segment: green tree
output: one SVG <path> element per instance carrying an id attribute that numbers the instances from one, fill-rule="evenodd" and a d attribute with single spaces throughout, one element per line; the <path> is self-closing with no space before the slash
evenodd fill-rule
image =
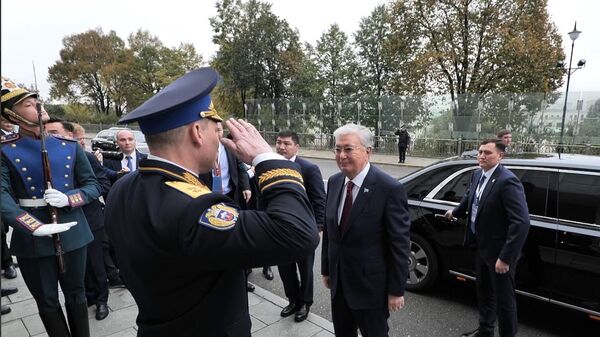
<path id="1" fill-rule="evenodd" d="M 478 100 L 490 93 L 511 92 L 538 92 L 547 93 L 556 90 L 562 83 L 562 75 L 554 70 L 555 63 L 565 57 L 561 48 L 561 38 L 547 14 L 547 0 L 519 0 L 515 1 L 497 0 L 442 0 L 438 1 L 418 0 L 398 0 L 412 5 L 406 6 L 419 24 L 423 47 L 420 57 L 423 63 L 430 63 L 429 82 L 436 91 L 449 94 L 452 101 L 456 102 L 454 109 L 454 116 L 472 116 L 476 109 Z"/>
<path id="2" fill-rule="evenodd" d="M 225 0 L 217 2 L 217 15 L 210 20 L 214 33 L 213 42 L 220 47 L 216 57 L 212 62 L 213 66 L 219 71 L 225 82 L 223 93 L 228 92 L 224 97 L 234 94 L 239 96 L 239 102 L 246 102 L 248 98 L 279 98 L 287 96 L 291 80 L 297 75 L 303 60 L 303 56 L 297 31 L 293 30 L 285 20 L 280 19 L 272 13 L 270 4 L 255 0 L 251 0 L 244 3 L 238 0 Z M 238 116 L 243 112 L 241 104 L 235 112 Z"/>
<path id="3" fill-rule="evenodd" d="M 585 137 L 595 137 L 598 142 L 600 139 L 600 99 L 598 99 L 590 107 L 582 125 L 580 127 L 579 135 Z"/>
<path id="4" fill-rule="evenodd" d="M 60 60 L 49 68 L 49 82 L 51 86 L 50 95 L 56 99 L 64 98 L 70 101 L 77 101 L 82 99 L 93 105 L 96 111 L 108 114 L 113 103 L 113 99 L 110 94 L 106 76 L 107 69 L 117 63 L 117 54 L 125 48 L 124 42 L 118 37 L 114 31 L 104 34 L 101 28 L 69 36 L 63 39 L 63 48 L 60 52 Z"/>

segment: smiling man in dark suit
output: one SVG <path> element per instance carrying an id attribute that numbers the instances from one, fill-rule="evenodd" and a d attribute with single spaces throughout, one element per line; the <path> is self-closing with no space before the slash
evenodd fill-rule
<path id="1" fill-rule="evenodd" d="M 528 233 L 530 222 L 528 209 L 522 184 L 514 174 L 500 164 L 505 152 L 506 145 L 499 139 L 487 139 L 480 144 L 477 158 L 481 169 L 473 175 L 469 191 L 454 210 L 448 210 L 445 215 L 446 219 L 467 216 L 467 227 L 465 235 L 465 244 L 475 244 L 477 248 L 476 261 L 477 290 L 479 313 L 479 326 L 477 330 L 461 335 L 465 337 L 482 337 L 493 336 L 496 317 L 498 318 L 500 336 L 515 336 L 517 331 L 517 311 L 514 287 L 516 266 Z"/>
<path id="2" fill-rule="evenodd" d="M 335 158 L 341 172 L 332 176 L 328 182 L 325 226 L 323 232 L 322 255 L 322 273 L 325 286 L 331 290 L 333 322 L 336 336 L 357 336 L 357 327 L 363 336 L 387 336 L 389 328 L 387 322 L 389 311 L 396 311 L 404 307 L 404 292 L 407 279 L 410 242 L 410 223 L 406 193 L 402 185 L 395 179 L 369 163 L 372 146 L 372 134 L 367 128 L 349 123 L 334 131 L 335 143 Z"/>
<path id="3" fill-rule="evenodd" d="M 299 322 L 306 320 L 313 301 L 313 275 L 314 251 L 305 258 L 293 263 L 278 265 L 278 269 L 284 286 L 285 293 L 289 300 L 289 305 L 284 308 L 281 312 L 281 317 L 286 317 L 295 313 L 294 321 Z M 276 152 L 289 160 L 299 165 L 304 182 L 306 191 L 314 213 L 316 223 L 321 231 L 324 225 L 325 209 L 325 202 L 326 196 L 322 176 L 319 167 L 305 159 L 297 156 L 298 151 L 300 147 L 298 133 L 291 131 L 283 131 L 278 133 L 276 143 Z"/>

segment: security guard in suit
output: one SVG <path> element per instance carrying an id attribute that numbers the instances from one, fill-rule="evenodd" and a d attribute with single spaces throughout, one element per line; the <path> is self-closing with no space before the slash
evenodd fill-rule
<path id="1" fill-rule="evenodd" d="M 234 139 L 218 139 L 216 122 L 221 120 L 211 102 L 210 93 L 218 81 L 218 74 L 211 68 L 203 68 L 188 72 L 121 119 L 120 123 L 138 122 L 150 149 L 148 159 L 140 161 L 139 170 L 126 175 L 115 183 L 108 195 L 105 215 L 108 231 L 113 241 L 123 280 L 138 305 L 138 337 L 167 336 L 250 336 L 251 325 L 246 288 L 245 268 L 294 261 L 312 252 L 318 244 L 319 236 L 300 173 L 294 164 L 275 154 L 253 126 L 241 120 L 230 120 L 225 123 Z M 226 195 L 214 193 L 199 179 L 199 174 L 209 172 L 215 163 L 219 140 L 243 162 L 255 165 L 264 211 L 242 210 Z"/>
<path id="2" fill-rule="evenodd" d="M 93 238 L 81 207 L 100 195 L 100 189 L 87 159 L 76 141 L 49 136 L 44 138 L 49 159 L 53 185 L 51 189 L 45 184 L 41 153 L 40 130 L 38 124 L 37 95 L 2 78 L 2 116 L 19 126 L 19 133 L 2 138 L 1 194 L 2 201 L 0 206 L 2 221 L 13 227 L 11 253 L 16 256 L 25 282 L 36 302 L 40 316 L 49 336 L 89 336 L 89 331 L 84 283 L 86 246 Z M 50 235 L 60 233 L 65 266 L 64 274 L 59 272 L 54 240 Z M 58 285 L 59 281 L 65 298 L 65 304 L 69 325 L 65 322 L 58 296 Z M 51 223 L 48 205 L 58 210 L 57 223 Z M 41 108 L 41 121 L 49 120 L 47 113 Z"/>

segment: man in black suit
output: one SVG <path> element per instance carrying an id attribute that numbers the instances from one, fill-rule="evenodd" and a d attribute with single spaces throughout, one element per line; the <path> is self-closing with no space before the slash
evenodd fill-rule
<path id="1" fill-rule="evenodd" d="M 335 143 L 335 158 L 341 172 L 334 175 L 328 180 L 325 223 L 322 246 L 322 273 L 325 286 L 331 290 L 332 306 L 332 317 L 336 336 L 357 336 L 357 326 L 363 336 L 387 336 L 389 311 L 396 311 L 404 307 L 404 294 L 407 277 L 410 245 L 410 221 L 406 193 L 402 185 L 395 179 L 368 162 L 372 149 L 372 134 L 367 128 L 348 123 L 334 131 Z"/>
<path id="2" fill-rule="evenodd" d="M 140 152 L 136 149 L 136 141 L 133 133 L 129 130 L 119 130 L 116 135 L 116 139 L 119 150 L 123 155 L 120 159 L 109 158 L 99 159 L 107 169 L 106 172 L 112 183 L 125 174 L 137 170 L 140 160 L 147 158 L 147 155 Z"/>
<path id="3" fill-rule="evenodd" d="M 446 211 L 446 219 L 468 215 L 465 237 L 465 244 L 475 244 L 477 248 L 476 260 L 477 290 L 479 313 L 479 326 L 477 330 L 461 335 L 465 337 L 482 337 L 493 336 L 496 317 L 498 318 L 500 336 L 515 336 L 517 331 L 517 312 L 514 286 L 517 263 L 527 236 L 530 223 L 529 213 L 522 184 L 515 175 L 500 164 L 506 145 L 499 139 L 487 139 L 480 144 L 477 156 L 481 169 L 473 175 L 469 191 L 455 209 Z"/>
<path id="4" fill-rule="evenodd" d="M 9 251 L 7 241 L 6 234 L 9 230 L 8 225 L 4 225 L 4 230 L 1 237 L 1 247 L 2 251 L 1 264 L 2 274 L 5 278 L 9 279 L 13 279 L 17 277 L 17 272 L 11 255 Z M 14 133 L 14 125 L 5 119 L 0 117 L 0 136 L 5 136 Z"/>
<path id="5" fill-rule="evenodd" d="M 98 158 L 102 163 L 105 168 L 105 171 L 112 184 L 126 174 L 137 170 L 140 160 L 147 158 L 147 155 L 140 152 L 136 149 L 136 141 L 133 133 L 129 130 L 122 130 L 117 132 L 116 139 L 119 150 L 123 155 L 120 159 L 106 158 Z M 119 274 L 118 264 L 114 258 L 114 250 L 111 245 L 109 235 L 105 235 L 103 242 L 104 257 L 106 270 L 110 287 L 120 287 L 124 285 Z"/>
<path id="6" fill-rule="evenodd" d="M 289 305 L 284 308 L 281 312 L 281 317 L 286 317 L 295 313 L 295 321 L 300 322 L 306 319 L 313 301 L 313 275 L 314 253 L 313 252 L 303 259 L 293 263 L 278 265 L 278 269 L 283 283 L 285 293 L 289 300 Z M 276 143 L 276 152 L 289 160 L 299 165 L 304 182 L 306 191 L 314 213 L 316 223 L 321 231 L 324 225 L 325 209 L 325 200 L 326 196 L 322 176 L 318 166 L 302 158 L 297 156 L 299 148 L 299 138 L 296 132 L 290 131 L 283 131 L 278 133 Z"/>

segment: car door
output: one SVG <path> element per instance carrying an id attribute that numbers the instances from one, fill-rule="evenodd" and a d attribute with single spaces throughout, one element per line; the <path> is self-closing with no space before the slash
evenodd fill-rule
<path id="1" fill-rule="evenodd" d="M 553 280 L 551 271 L 554 265 L 556 256 L 556 233 L 558 226 L 558 219 L 554 216 L 549 216 L 548 211 L 551 186 L 556 179 L 558 169 L 538 167 L 507 166 L 519 179 L 523 186 L 530 215 L 530 226 L 527 238 L 517 267 L 516 278 L 517 291 L 526 295 L 539 296 L 542 301 L 550 298 L 553 286 Z"/>
<path id="2" fill-rule="evenodd" d="M 552 300 L 560 304 L 575 305 L 595 315 L 600 315 L 600 172 L 565 170 L 560 170 L 558 181 L 557 216 L 559 220 L 558 227 L 558 243 L 556 257 L 556 264 L 552 274 L 554 281 L 554 288 Z"/>

